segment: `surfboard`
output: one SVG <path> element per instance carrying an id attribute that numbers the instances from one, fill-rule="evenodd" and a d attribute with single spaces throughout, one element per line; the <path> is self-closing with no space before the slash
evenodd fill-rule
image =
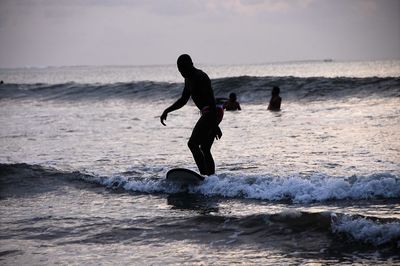
<path id="1" fill-rule="evenodd" d="M 169 170 L 166 175 L 166 179 L 171 182 L 178 183 L 182 185 L 197 185 L 203 181 L 204 177 L 197 173 L 191 170 L 183 168 L 175 168 L 170 170 Z"/>

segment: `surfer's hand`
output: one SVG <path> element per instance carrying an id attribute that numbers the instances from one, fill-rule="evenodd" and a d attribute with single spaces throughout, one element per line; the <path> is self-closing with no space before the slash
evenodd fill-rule
<path id="1" fill-rule="evenodd" d="M 162 123 L 165 127 L 167 125 L 163 122 L 167 119 L 167 114 L 168 114 L 165 110 L 160 117 L 160 118 L 161 125 Z"/>
<path id="2" fill-rule="evenodd" d="M 219 126 L 217 126 L 215 134 L 215 137 L 217 140 L 222 138 L 222 132 Z"/>

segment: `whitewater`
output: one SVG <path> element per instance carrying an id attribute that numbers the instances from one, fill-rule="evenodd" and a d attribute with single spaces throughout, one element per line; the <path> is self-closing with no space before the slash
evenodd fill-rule
<path id="1" fill-rule="evenodd" d="M 3 265 L 84 264 L 146 264 L 228 265 L 239 263 L 247 265 L 278 264 L 400 264 L 400 109 L 400 60 L 385 61 L 333 62 L 316 61 L 247 65 L 198 65 L 210 76 L 216 97 L 223 99 L 235 91 L 243 111 L 226 112 L 221 123 L 222 139 L 215 142 L 212 150 L 216 163 L 216 174 L 208 177 L 198 186 L 183 188 L 165 181 L 165 174 L 170 168 L 181 167 L 197 170 L 187 144 L 192 129 L 200 114 L 191 101 L 185 107 L 169 114 L 166 127 L 161 125 L 159 118 L 163 110 L 179 97 L 183 88 L 182 78 L 174 65 L 158 66 L 92 66 L 0 69 L 0 124 L 0 260 Z M 282 109 L 279 113 L 266 110 L 273 85 L 281 87 Z"/>

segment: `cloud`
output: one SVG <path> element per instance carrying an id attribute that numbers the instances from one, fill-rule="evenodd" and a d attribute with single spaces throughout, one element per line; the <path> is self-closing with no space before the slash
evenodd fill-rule
<path id="1" fill-rule="evenodd" d="M 378 9 L 378 5 L 376 1 L 368 0 L 366 0 L 359 3 L 359 11 L 363 14 L 369 16 L 367 15 L 372 15 L 376 13 Z M 399 9 L 398 11 L 400 11 Z"/>
<path id="2" fill-rule="evenodd" d="M 7 66 L 32 65 L 120 64 L 153 64 L 174 62 L 176 56 L 183 52 L 192 53 L 200 62 L 229 63 L 293 60 L 330 57 L 338 59 L 398 58 L 400 43 L 398 27 L 400 19 L 399 13 L 400 1 L 396 0 L 317 0 L 108 0 L 0 0 L 0 63 Z"/>
<path id="3" fill-rule="evenodd" d="M 207 13 L 223 15 L 238 15 L 251 16 L 263 13 L 281 13 L 300 8 L 305 8 L 312 4 L 315 0 L 222 0 L 154 0 L 56 0 L 36 0 L 32 1 L 28 0 L 0 0 L 0 6 L 3 10 L 7 7 L 21 10 L 22 9 L 26 10 L 39 8 L 54 9 L 62 9 L 66 10 L 76 8 L 98 8 L 121 7 L 132 10 L 141 10 L 150 14 L 165 16 L 186 16 L 196 14 L 207 14 Z"/>
<path id="4" fill-rule="evenodd" d="M 236 14 L 250 16 L 256 15 L 262 13 L 282 13 L 287 12 L 294 9 L 302 8 L 306 8 L 312 4 L 315 0 L 227 0 L 223 1 L 217 0 L 208 0 L 206 4 L 209 10 L 214 12 L 219 11 L 224 11 L 230 12 Z"/>

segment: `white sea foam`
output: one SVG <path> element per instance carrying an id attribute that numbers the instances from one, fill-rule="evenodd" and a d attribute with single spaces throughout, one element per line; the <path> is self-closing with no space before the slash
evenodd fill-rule
<path id="1" fill-rule="evenodd" d="M 123 188 L 124 190 L 131 191 L 149 193 L 174 193 L 179 192 L 179 186 L 171 183 L 166 182 L 165 180 L 153 178 L 153 179 L 149 178 L 139 179 L 134 179 L 123 176 L 117 176 L 107 177 L 103 177 L 93 176 L 89 178 L 86 176 L 81 177 L 86 181 L 93 182 L 109 187 L 114 188 Z"/>
<path id="2" fill-rule="evenodd" d="M 343 233 L 350 236 L 356 240 L 371 244 L 378 246 L 379 245 L 385 244 L 390 242 L 397 241 L 397 246 L 400 246 L 400 223 L 398 222 L 381 223 L 370 220 L 366 218 L 357 218 L 345 215 L 338 217 L 334 214 L 332 221 L 332 231 L 335 233 Z"/>
<path id="3" fill-rule="evenodd" d="M 304 178 L 299 176 L 281 177 L 226 177 L 222 178 L 215 175 L 207 178 L 201 186 L 194 187 L 192 191 L 208 195 L 219 195 L 227 197 L 240 197 L 269 200 L 282 200 L 289 199 L 295 202 L 304 203 L 316 201 L 322 201 L 340 199 L 350 199 L 387 198 L 396 198 L 400 197 L 400 179 L 393 175 L 385 174 L 366 177 L 350 178 L 330 177 L 319 175 L 312 176 L 308 178 Z"/>
<path id="4" fill-rule="evenodd" d="M 330 200 L 353 199 L 390 198 L 400 198 L 400 178 L 390 174 L 381 174 L 364 177 L 332 177 L 321 175 L 315 175 L 307 178 L 298 176 L 282 177 L 277 177 L 249 176 L 245 177 L 221 176 L 214 175 L 206 178 L 202 185 L 189 187 L 190 193 L 199 193 L 211 196 L 236 197 L 276 201 L 283 200 L 291 200 L 297 203 L 304 203 L 325 201 Z M 174 193 L 180 190 L 180 186 L 167 182 L 165 179 L 153 178 L 134 179 L 122 176 L 114 176 L 112 177 L 99 177 L 95 180 L 91 180 L 109 187 L 115 187 L 122 188 L 126 190 L 149 193 L 157 192 L 166 193 Z"/>

